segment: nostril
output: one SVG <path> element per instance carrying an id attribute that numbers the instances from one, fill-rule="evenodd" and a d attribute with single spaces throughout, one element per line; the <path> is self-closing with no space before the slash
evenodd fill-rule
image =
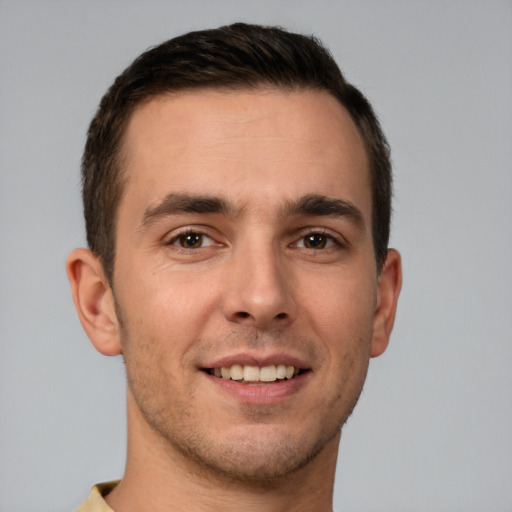
<path id="1" fill-rule="evenodd" d="M 248 319 L 254 317 L 255 321 L 256 320 L 261 317 L 258 315 L 250 315 L 252 314 L 246 311 L 239 311 L 234 314 L 233 319 L 242 320 Z M 288 318 L 288 313 L 284 312 L 281 312 L 272 317 L 275 320 L 283 320 Z"/>

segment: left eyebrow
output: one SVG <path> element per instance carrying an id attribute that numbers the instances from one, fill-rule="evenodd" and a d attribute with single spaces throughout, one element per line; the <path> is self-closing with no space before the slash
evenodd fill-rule
<path id="1" fill-rule="evenodd" d="M 312 194 L 300 197 L 298 200 L 288 201 L 282 211 L 282 216 L 324 216 L 345 217 L 352 221 L 360 230 L 364 232 L 366 228 L 364 217 L 361 210 L 349 201 L 335 198 L 331 198 L 321 195 Z"/>

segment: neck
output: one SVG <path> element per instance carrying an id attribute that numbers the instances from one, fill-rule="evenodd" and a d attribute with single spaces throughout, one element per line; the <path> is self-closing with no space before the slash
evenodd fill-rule
<path id="1" fill-rule="evenodd" d="M 128 448 L 125 474 L 121 482 L 106 498 L 108 505 L 116 512 L 188 512 L 192 510 L 200 512 L 211 512 L 221 510 L 228 512 L 243 510 L 247 512 L 297 512 L 307 510 L 332 512 L 332 499 L 339 435 L 328 443 L 316 457 L 302 468 L 271 483 L 258 483 L 242 481 L 216 473 L 200 465 L 174 448 L 145 422 L 129 394 L 128 405 Z"/>

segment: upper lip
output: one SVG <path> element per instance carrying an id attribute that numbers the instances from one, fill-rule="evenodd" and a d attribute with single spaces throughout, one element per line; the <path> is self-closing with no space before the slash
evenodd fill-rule
<path id="1" fill-rule="evenodd" d="M 302 358 L 283 352 L 274 352 L 276 353 L 262 355 L 245 352 L 227 355 L 207 362 L 200 367 L 205 368 L 212 368 L 229 367 L 235 364 L 250 365 L 261 367 L 282 364 L 289 366 L 294 366 L 300 369 L 308 369 L 312 366 Z"/>

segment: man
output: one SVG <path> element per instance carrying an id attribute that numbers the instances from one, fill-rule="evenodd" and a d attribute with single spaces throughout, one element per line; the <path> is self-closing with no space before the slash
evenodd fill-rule
<path id="1" fill-rule="evenodd" d="M 371 107 L 360 92 L 346 82 L 328 52 L 315 39 L 272 28 L 238 24 L 214 30 L 192 33 L 173 39 L 141 55 L 115 82 L 104 97 L 90 127 L 83 160 L 83 196 L 89 249 L 73 250 L 66 267 L 81 323 L 96 348 L 105 355 L 123 354 L 127 373 L 128 450 L 125 474 L 120 482 L 97 486 L 79 511 L 331 511 L 335 468 L 341 428 L 353 410 L 363 385 L 370 357 L 378 356 L 387 348 L 402 278 L 399 253 L 388 249 L 391 179 L 388 147 Z"/>

